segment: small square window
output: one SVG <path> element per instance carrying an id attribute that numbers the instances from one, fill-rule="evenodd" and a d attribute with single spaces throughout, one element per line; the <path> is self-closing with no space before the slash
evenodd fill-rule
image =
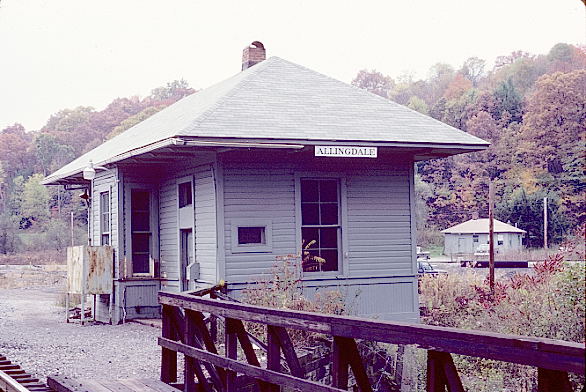
<path id="1" fill-rule="evenodd" d="M 238 227 L 238 245 L 259 244 L 266 244 L 265 227 Z"/>
<path id="2" fill-rule="evenodd" d="M 479 241 L 479 236 L 475 234 L 474 236 L 473 234 L 473 241 L 474 243 L 478 243 Z"/>
<path id="3" fill-rule="evenodd" d="M 240 219 L 231 221 L 231 253 L 268 253 L 272 252 L 272 224 L 271 220 L 259 219 Z"/>

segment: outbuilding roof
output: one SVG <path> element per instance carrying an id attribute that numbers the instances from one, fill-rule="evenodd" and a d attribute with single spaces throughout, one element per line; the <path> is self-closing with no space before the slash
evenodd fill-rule
<path id="1" fill-rule="evenodd" d="M 78 174 L 92 161 L 96 166 L 118 161 L 146 150 L 151 151 L 175 138 L 203 140 L 243 140 L 261 142 L 291 142 L 308 145 L 326 142 L 335 143 L 347 142 L 394 147 L 412 147 L 416 146 L 454 150 L 448 154 L 485 149 L 489 144 L 485 141 L 406 107 L 278 57 L 272 57 L 224 81 L 186 97 L 69 163 L 46 178 L 44 184 L 58 183 L 59 179 Z"/>
<path id="2" fill-rule="evenodd" d="M 442 231 L 442 233 L 451 234 L 467 234 L 471 233 L 476 234 L 489 234 L 489 219 L 485 218 L 480 219 L 472 219 L 456 225 Z M 526 231 L 495 219 L 494 220 L 494 233 L 526 233 Z"/>

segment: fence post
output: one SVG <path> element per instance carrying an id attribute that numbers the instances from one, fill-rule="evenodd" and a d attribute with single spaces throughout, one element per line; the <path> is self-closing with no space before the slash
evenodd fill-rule
<path id="1" fill-rule="evenodd" d="M 162 381 L 168 384 L 173 383 L 177 381 L 177 352 L 162 347 L 161 364 L 161 381 Z M 169 305 L 162 305 L 162 337 L 177 341 L 177 334 L 172 326 L 171 317 L 172 307 Z"/>
<path id="2" fill-rule="evenodd" d="M 237 360 L 238 355 L 237 344 L 238 340 L 237 335 L 237 331 L 234 325 L 235 320 L 230 318 L 225 318 L 225 347 L 226 357 L 232 359 Z M 236 383 L 237 379 L 237 375 L 234 371 L 226 370 L 226 388 L 227 392 L 237 392 L 237 387 Z"/>

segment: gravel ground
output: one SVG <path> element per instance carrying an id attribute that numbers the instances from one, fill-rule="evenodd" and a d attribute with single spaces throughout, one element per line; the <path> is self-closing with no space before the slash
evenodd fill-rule
<path id="1" fill-rule="evenodd" d="M 57 306 L 57 300 L 59 291 L 58 287 L 38 288 L 24 289 L 0 289 L 0 354 L 19 364 L 28 372 L 35 375 L 44 381 L 48 375 L 58 374 L 75 378 L 108 378 L 112 379 L 129 378 L 159 378 L 160 349 L 156 342 L 161 330 L 149 326 L 133 323 L 115 326 L 98 324 L 82 326 L 78 323 L 65 323 L 64 308 Z"/>

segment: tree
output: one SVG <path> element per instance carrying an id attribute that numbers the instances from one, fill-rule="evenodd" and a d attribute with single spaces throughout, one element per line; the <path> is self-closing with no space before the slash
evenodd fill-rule
<path id="1" fill-rule="evenodd" d="M 53 170 L 69 162 L 75 158 L 75 153 L 72 146 L 61 143 L 54 135 L 46 133 L 38 133 L 35 138 L 34 143 L 34 148 L 36 159 L 39 164 L 44 176 L 48 175 Z"/>
<path id="2" fill-rule="evenodd" d="M 511 78 L 509 78 L 495 89 L 494 94 L 496 109 L 499 114 L 499 120 L 507 113 L 510 115 L 510 121 L 521 122 L 522 120 L 522 100 L 514 86 Z"/>
<path id="3" fill-rule="evenodd" d="M 499 220 L 516 224 L 520 228 L 527 231 L 527 245 L 534 247 L 539 247 L 543 245 L 543 201 L 544 197 L 548 197 L 548 241 L 551 243 L 558 243 L 562 241 L 569 228 L 568 222 L 560 211 L 560 199 L 555 193 L 540 191 L 529 193 L 522 187 L 515 187 L 512 193 L 503 198 L 501 203 L 495 205 L 495 215 Z"/>
<path id="4" fill-rule="evenodd" d="M 370 92 L 385 98 L 390 98 L 390 94 L 395 85 L 393 79 L 375 70 L 369 71 L 362 69 L 352 81 L 352 85 Z"/>
<path id="5" fill-rule="evenodd" d="M 483 75 L 486 64 L 485 60 L 483 60 L 477 57 L 470 57 L 463 64 L 461 72 L 466 78 L 472 82 L 473 87 L 477 87 L 478 82 Z"/>
<path id="6" fill-rule="evenodd" d="M 448 85 L 445 90 L 443 95 L 446 99 L 451 100 L 460 98 L 463 94 L 473 87 L 472 82 L 468 79 L 461 73 L 457 73 L 450 83 Z"/>
<path id="7" fill-rule="evenodd" d="M 171 82 L 168 82 L 166 86 L 156 88 L 151 91 L 151 94 L 148 98 L 149 101 L 158 101 L 159 104 L 164 103 L 169 104 L 175 102 L 180 99 L 197 91 L 189 86 L 188 82 L 183 79 L 175 80 Z"/>
<path id="8" fill-rule="evenodd" d="M 13 178 L 19 175 L 27 175 L 33 164 L 29 151 L 30 137 L 26 134 L 23 126 L 17 123 L 4 129 L 0 133 L 0 161 L 2 162 L 3 168 L 8 178 Z"/>
<path id="9" fill-rule="evenodd" d="M 421 113 L 427 115 L 429 111 L 427 104 L 423 100 L 416 96 L 412 96 L 409 100 L 408 104 L 407 106 L 412 109 Z"/>
<path id="10" fill-rule="evenodd" d="M 42 223 L 47 221 L 49 217 L 49 203 L 50 197 L 47 188 L 40 183 L 44 177 L 40 174 L 34 174 L 25 181 L 23 188 L 23 192 L 20 211 L 22 216 L 28 218 L 32 221 L 39 223 Z"/>
<path id="11" fill-rule="evenodd" d="M 140 112 L 130 117 L 123 121 L 117 126 L 107 135 L 107 139 L 110 139 L 122 133 L 128 129 L 141 122 L 145 120 L 154 114 L 166 107 L 165 105 L 160 105 L 158 106 L 154 106 L 148 107 Z"/>

